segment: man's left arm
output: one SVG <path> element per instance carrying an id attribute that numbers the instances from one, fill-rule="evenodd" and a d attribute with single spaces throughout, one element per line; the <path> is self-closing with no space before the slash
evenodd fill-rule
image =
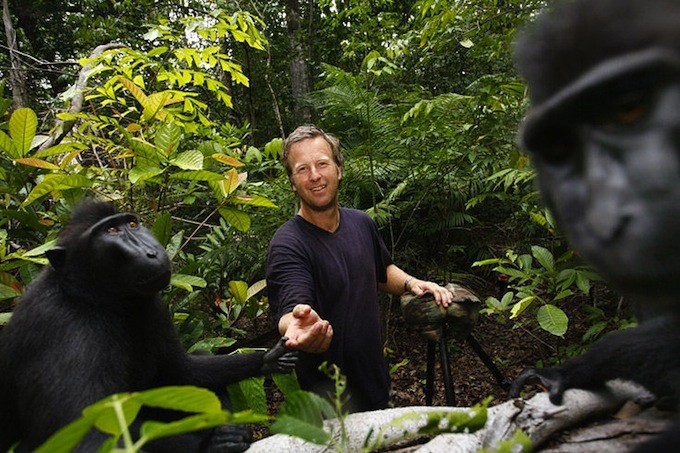
<path id="1" fill-rule="evenodd" d="M 395 295 L 401 295 L 405 292 L 410 292 L 419 297 L 428 292 L 433 295 L 437 304 L 447 308 L 452 301 L 453 296 L 447 289 L 433 282 L 421 280 L 414 277 L 404 271 L 394 264 L 389 264 L 386 269 L 386 274 L 387 278 L 385 283 L 379 283 L 379 289 L 384 292 Z"/>

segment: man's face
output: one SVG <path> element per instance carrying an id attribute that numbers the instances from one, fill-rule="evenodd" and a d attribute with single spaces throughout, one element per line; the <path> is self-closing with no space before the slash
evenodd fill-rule
<path id="1" fill-rule="evenodd" d="M 290 150 L 289 159 L 292 171 L 292 182 L 293 190 L 299 195 L 303 209 L 310 209 L 314 211 L 324 211 L 333 207 L 337 204 L 337 197 L 339 182 L 342 178 L 342 168 L 338 167 L 334 160 L 330 146 L 321 136 L 303 140 L 293 144 Z"/>

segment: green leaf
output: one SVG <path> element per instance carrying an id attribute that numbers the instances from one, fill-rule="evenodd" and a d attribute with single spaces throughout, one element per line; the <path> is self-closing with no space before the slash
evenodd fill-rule
<path id="1" fill-rule="evenodd" d="M 73 151 L 74 150 L 83 150 L 88 148 L 85 144 L 77 142 L 65 142 L 67 143 L 62 143 L 37 152 L 33 154 L 33 157 L 40 158 L 48 157 Z"/>
<path id="2" fill-rule="evenodd" d="M 7 324 L 10 320 L 12 315 L 12 313 L 8 313 L 6 312 L 4 313 L 0 313 L 0 326 L 3 325 Z"/>
<path id="3" fill-rule="evenodd" d="M 591 285 L 590 280 L 587 274 L 583 272 L 577 271 L 576 274 L 576 285 L 585 295 L 589 295 Z"/>
<path id="4" fill-rule="evenodd" d="M 20 154 L 17 150 L 15 145 L 11 138 L 4 132 L 0 130 L 0 149 L 6 152 L 9 157 L 14 159 L 15 158 L 19 158 Z"/>
<path id="5" fill-rule="evenodd" d="M 221 411 L 221 403 L 218 397 L 212 392 L 206 389 L 192 386 L 167 386 L 144 391 L 138 393 L 139 401 L 148 406 L 187 412 L 203 413 L 204 412 L 217 412 Z"/>
<path id="6" fill-rule="evenodd" d="M 9 132 L 18 153 L 18 157 L 22 157 L 26 155 L 30 149 L 37 129 L 38 121 L 37 116 L 34 111 L 29 108 L 20 108 L 13 113 L 9 121 Z"/>
<path id="7" fill-rule="evenodd" d="M 211 155 L 211 157 L 221 163 L 234 167 L 241 167 L 246 165 L 237 159 L 222 153 L 215 153 Z"/>
<path id="8" fill-rule="evenodd" d="M 82 414 L 86 417 L 93 417 L 94 425 L 101 431 L 114 436 L 118 436 L 122 433 L 124 428 L 129 427 L 137 416 L 141 408 L 141 404 L 138 399 L 138 395 L 134 393 L 128 393 L 126 394 L 116 394 L 84 409 Z M 118 418 L 120 413 L 125 426 L 121 426 L 121 420 Z"/>
<path id="9" fill-rule="evenodd" d="M 321 427 L 310 424 L 301 419 L 285 415 L 278 415 L 275 422 L 271 425 L 271 432 L 279 434 L 286 434 L 292 436 L 301 438 L 306 441 L 320 445 L 326 445 L 332 437 Z"/>
<path id="10" fill-rule="evenodd" d="M 171 214 L 167 211 L 162 211 L 157 217 L 151 228 L 152 232 L 158 241 L 165 247 L 168 243 L 170 239 L 172 232 L 172 218 Z"/>
<path id="11" fill-rule="evenodd" d="M 181 153 L 175 158 L 171 160 L 170 163 L 184 170 L 199 170 L 203 169 L 203 160 L 204 158 L 202 153 L 196 150 L 193 150 Z"/>
<path id="12" fill-rule="evenodd" d="M 181 140 L 183 131 L 181 127 L 174 123 L 168 123 L 159 129 L 155 136 L 154 143 L 158 149 L 162 150 L 165 156 L 171 156 L 177 149 Z M 201 165 L 198 169 L 202 169 Z"/>
<path id="13" fill-rule="evenodd" d="M 218 210 L 220 214 L 229 224 L 233 226 L 238 230 L 242 232 L 247 232 L 250 228 L 251 220 L 249 215 L 237 209 L 228 207 L 223 207 Z"/>
<path id="14" fill-rule="evenodd" d="M 234 344 L 236 340 L 231 338 L 217 337 L 211 337 L 199 341 L 195 343 L 187 349 L 187 352 L 190 353 L 197 351 L 213 351 L 220 348 L 226 348 Z"/>
<path id="15" fill-rule="evenodd" d="M 175 173 L 170 176 L 172 179 L 176 179 L 198 181 L 221 181 L 225 178 L 220 174 L 205 170 L 196 170 L 192 171 L 188 171 L 180 172 Z"/>
<path id="16" fill-rule="evenodd" d="M 155 177 L 163 173 L 163 169 L 152 167 L 134 167 L 129 171 L 128 176 L 129 179 L 132 184 L 136 184 L 140 182 L 146 181 Z"/>
<path id="17" fill-rule="evenodd" d="M 245 397 L 247 406 L 243 409 L 252 409 L 255 413 L 266 414 L 268 410 L 267 405 L 266 395 L 264 387 L 264 377 L 252 377 L 238 382 L 237 384 L 240 388 L 242 393 Z"/>
<path id="18" fill-rule="evenodd" d="M 233 198 L 233 202 L 237 204 L 251 205 L 252 206 L 261 207 L 278 208 L 273 202 L 266 198 L 261 196 L 255 195 L 237 195 Z"/>
<path id="19" fill-rule="evenodd" d="M 20 295 L 20 293 L 13 288 L 9 286 L 0 283 L 0 300 L 10 299 L 16 297 Z"/>
<path id="20" fill-rule="evenodd" d="M 325 416 L 330 418 L 335 416 L 332 406 L 324 399 L 318 395 L 307 391 L 298 391 L 289 395 L 281 406 L 276 421 L 271 427 L 271 431 L 274 433 L 286 434 L 302 438 L 307 441 L 322 445 L 327 443 L 330 439 L 330 435 L 323 428 L 323 420 Z"/>
<path id="21" fill-rule="evenodd" d="M 192 292 L 194 287 L 206 288 L 207 282 L 202 278 L 197 276 L 175 273 L 171 277 L 170 285 L 178 288 L 186 290 L 188 292 Z"/>
<path id="22" fill-rule="evenodd" d="M 24 207 L 52 192 L 77 188 L 90 187 L 93 182 L 85 176 L 81 175 L 71 175 L 67 176 L 62 174 L 56 174 L 52 175 L 46 175 L 42 182 L 35 186 L 24 201 L 21 206 Z"/>
<path id="23" fill-rule="evenodd" d="M 286 399 L 290 395 L 300 390 L 300 386 L 295 373 L 284 374 L 276 373 L 271 376 L 274 383 L 281 391 Z"/>
<path id="24" fill-rule="evenodd" d="M 231 293 L 238 304 L 244 304 L 247 299 L 248 286 L 246 282 L 242 281 L 229 281 L 229 288 Z"/>
<path id="25" fill-rule="evenodd" d="M 95 417 L 82 417 L 70 423 L 59 430 L 54 434 L 44 443 L 40 447 L 35 450 L 35 453 L 69 453 L 75 450 L 77 445 L 91 429 L 94 425 Z"/>
<path id="26" fill-rule="evenodd" d="M 15 159 L 15 162 L 32 167 L 45 169 L 52 170 L 59 170 L 59 166 L 41 159 L 39 159 L 32 157 L 27 158 L 21 158 Z"/>
<path id="27" fill-rule="evenodd" d="M 554 265 L 554 257 L 550 251 L 543 247 L 535 245 L 531 247 L 532 254 L 541 265 L 545 269 L 549 272 L 554 272 L 555 268 Z"/>
<path id="28" fill-rule="evenodd" d="M 246 296 L 246 300 L 250 299 L 253 296 L 263 290 L 267 286 L 266 279 L 262 279 L 256 282 L 248 288 Z"/>
<path id="29" fill-rule="evenodd" d="M 543 329 L 552 334 L 561 337 L 566 333 L 568 326 L 568 318 L 564 312 L 559 308 L 551 304 L 547 304 L 540 307 L 537 313 L 537 317 L 539 324 Z"/>
<path id="30" fill-rule="evenodd" d="M 519 301 L 512 307 L 510 319 L 514 319 L 518 316 L 530 306 L 536 298 L 536 296 L 527 296 Z"/>

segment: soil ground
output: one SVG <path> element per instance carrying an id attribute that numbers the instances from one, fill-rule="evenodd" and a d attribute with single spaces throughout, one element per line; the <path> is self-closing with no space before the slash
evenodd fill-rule
<path id="1" fill-rule="evenodd" d="M 618 298 L 600 288 L 595 301 L 583 299 L 564 300 L 559 304 L 569 318 L 569 328 L 563 339 L 541 329 L 535 320 L 526 319 L 523 326 L 517 326 L 513 320 L 496 316 L 481 314 L 472 334 L 503 374 L 512 380 L 526 368 L 541 364 L 546 366 L 557 365 L 559 361 L 579 353 L 587 346 L 581 341 L 584 334 L 595 322 L 588 318 L 586 307 L 595 305 L 605 313 L 599 320 L 609 320 L 608 331 L 615 326 L 614 318 L 625 317 L 625 313 L 619 313 Z M 392 374 L 392 404 L 396 407 L 426 405 L 425 390 L 427 356 L 427 340 L 407 325 L 402 316 L 398 300 L 394 299 L 391 304 L 383 307 L 389 366 L 396 368 Z M 494 397 L 490 405 L 499 404 L 507 400 L 507 395 L 480 358 L 467 343 L 453 340 L 449 342 L 449 359 L 455 392 L 456 406 L 465 407 L 481 402 L 489 396 Z M 443 375 L 437 358 L 435 372 L 434 406 L 446 406 Z M 268 398 L 272 412 L 276 410 L 282 399 L 275 388 L 268 388 Z M 251 339 L 255 336 L 251 326 L 242 326 Z M 265 325 L 273 325 L 268 322 L 257 322 L 260 329 Z M 489 294 L 479 293 L 483 301 Z"/>

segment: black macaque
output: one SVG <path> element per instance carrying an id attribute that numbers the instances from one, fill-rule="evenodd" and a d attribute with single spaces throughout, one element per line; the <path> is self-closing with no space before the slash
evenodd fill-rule
<path id="1" fill-rule="evenodd" d="M 70 222 L 61 233 L 56 247 L 47 253 L 50 263 L 24 293 L 10 321 L 0 334 L 0 451 L 5 451 L 20 440 L 18 451 L 32 451 L 58 429 L 80 416 L 83 408 L 113 393 L 143 390 L 168 385 L 194 385 L 211 389 L 228 405 L 225 385 L 253 376 L 275 372 L 292 372 L 297 362 L 297 353 L 286 349 L 281 340 L 271 351 L 228 356 L 200 354 L 189 355 L 183 350 L 168 311 L 158 294 L 170 281 L 171 265 L 164 249 L 134 214 L 117 212 L 111 204 L 88 201 L 82 204 L 73 212 Z M 230 425 L 172 438 L 149 447 L 151 451 L 241 451 L 248 448 L 248 431 L 242 426 Z M 106 437 L 93 429 L 78 446 L 78 451 L 95 452 Z M 153 413 L 174 419 L 182 414 Z M 136 421 L 132 429 L 140 429 Z"/>
<path id="2" fill-rule="evenodd" d="M 559 367 L 525 371 L 514 383 L 509 396 L 517 397 L 525 384 L 540 382 L 549 389 L 551 401 L 560 404 L 564 390 L 571 388 L 597 389 L 616 377 L 638 382 L 664 400 L 677 402 L 680 389 L 680 144 L 680 0 L 573 0 L 560 3 L 552 10 L 542 14 L 524 33 L 516 46 L 516 59 L 520 73 L 527 79 L 532 105 L 519 136 L 522 144 L 529 152 L 535 165 L 543 198 L 573 246 L 615 288 L 635 302 L 642 316 L 638 327 L 609 335 L 584 354 Z M 645 451 L 677 451 L 680 447 L 680 423 L 641 449 Z"/>

